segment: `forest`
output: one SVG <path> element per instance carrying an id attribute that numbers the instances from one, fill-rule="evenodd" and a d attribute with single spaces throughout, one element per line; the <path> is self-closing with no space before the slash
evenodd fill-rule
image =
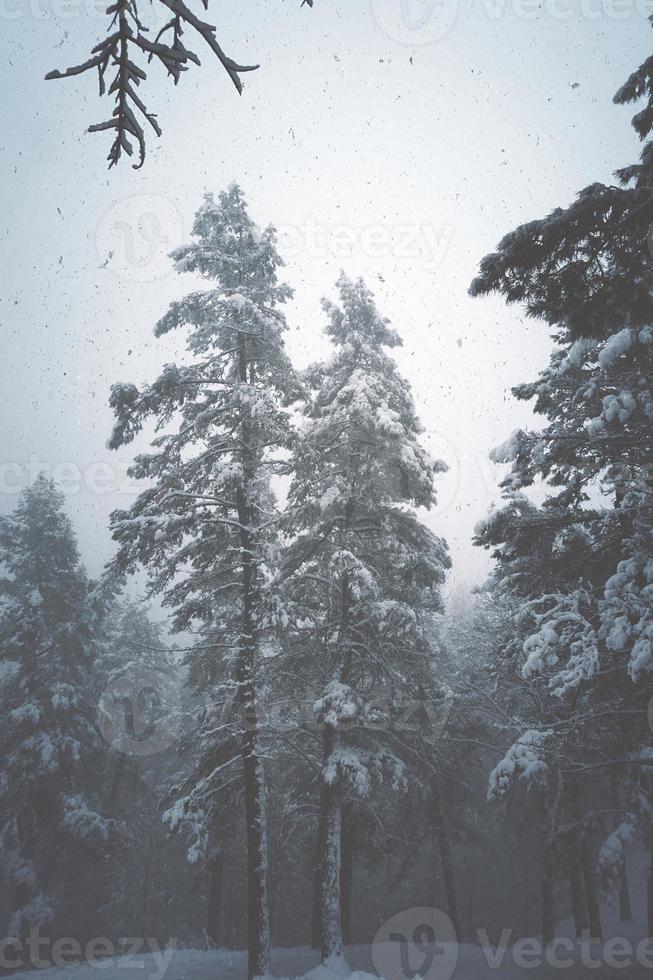
<path id="1" fill-rule="evenodd" d="M 448 465 L 427 451 L 419 402 L 397 364 L 403 325 L 386 317 L 373 285 L 346 267 L 312 318 L 329 352 L 306 367 L 296 367 L 286 342 L 294 287 L 274 225 L 254 222 L 244 187 L 234 181 L 196 198 L 194 222 L 168 256 L 184 290 L 150 323 L 133 324 L 132 345 L 179 336 L 185 352 L 176 362 L 154 361 L 151 380 L 136 384 L 112 368 L 110 451 L 130 452 L 138 493 L 110 516 L 113 557 L 93 576 L 68 500 L 54 478 L 41 472 L 0 519 L 0 865 L 0 972 L 16 976 L 43 969 L 51 979 L 133 969 L 135 976 L 236 980 L 277 977 L 461 980 L 500 976 L 645 977 L 653 968 L 653 251 L 653 57 L 625 81 L 614 102 L 637 105 L 632 125 L 644 148 L 609 184 L 591 183 L 567 205 L 509 231 L 480 263 L 470 289 L 479 313 L 492 295 L 516 306 L 551 336 L 548 364 L 534 377 L 514 377 L 512 391 L 528 420 L 488 453 L 502 468 L 501 499 L 474 528 L 474 545 L 492 560 L 482 585 L 446 590 L 453 563 L 447 541 L 429 525 Z M 119 120 L 110 163 L 130 152 Z M 169 61 L 164 44 L 141 49 Z"/>

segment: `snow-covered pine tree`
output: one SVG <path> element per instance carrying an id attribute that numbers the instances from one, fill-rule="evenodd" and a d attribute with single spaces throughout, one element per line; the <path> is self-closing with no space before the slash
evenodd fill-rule
<path id="1" fill-rule="evenodd" d="M 22 938 L 32 929 L 47 925 L 56 917 L 63 927 L 69 895 L 65 883 L 70 878 L 71 860 L 90 844 L 102 846 L 114 835 L 115 825 L 96 812 L 97 798 L 89 791 L 104 745 L 94 724 L 94 704 L 89 683 L 95 617 L 89 601 L 89 583 L 81 565 L 74 532 L 64 509 L 64 497 L 52 481 L 41 475 L 24 492 L 13 514 L 0 518 L 0 652 L 1 687 L 0 737 L 5 762 L 0 780 L 0 855 L 6 881 L 14 885 L 15 910 L 7 934 Z"/>
<path id="2" fill-rule="evenodd" d="M 177 271 L 198 273 L 213 284 L 172 304 L 155 329 L 158 336 L 179 328 L 188 328 L 188 365 L 167 364 L 157 381 L 139 391 L 133 384 L 115 385 L 110 399 L 118 420 L 110 443 L 115 448 L 132 440 L 147 418 L 154 418 L 161 433 L 154 441 L 154 453 L 137 456 L 130 474 L 151 482 L 128 512 L 115 512 L 111 526 L 120 546 L 117 562 L 126 571 L 145 565 L 149 574 L 149 592 L 173 609 L 173 630 L 196 630 L 199 639 L 188 657 L 190 684 L 225 713 L 218 724 L 215 710 L 206 711 L 197 738 L 202 753 L 193 774 L 185 780 L 169 818 L 173 824 L 188 813 L 203 814 L 207 797 L 216 793 L 231 767 L 242 765 L 247 843 L 249 977 L 266 975 L 269 959 L 268 872 L 265 771 L 260 757 L 257 706 L 257 671 L 264 634 L 265 581 L 274 558 L 276 513 L 269 485 L 270 476 L 281 466 L 279 451 L 288 445 L 291 424 L 280 403 L 299 391 L 282 341 L 286 323 L 279 308 L 291 295 L 290 287 L 277 281 L 281 261 L 272 226 L 261 232 L 249 216 L 241 189 L 234 184 L 216 200 L 208 194 L 194 219 L 194 242 L 172 252 Z"/>
<path id="3" fill-rule="evenodd" d="M 321 798 L 322 821 L 321 949 L 323 962 L 336 966 L 342 961 L 340 878 L 342 810 L 346 796 L 367 797 L 377 783 L 385 783 L 397 791 L 405 780 L 405 769 L 392 727 L 407 704 L 428 698 L 428 650 L 422 626 L 422 613 L 440 610 L 440 590 L 449 561 L 446 545 L 422 524 L 412 509 L 434 504 L 434 477 L 445 465 L 431 460 L 420 442 L 420 427 L 408 385 L 385 349 L 400 344 L 400 337 L 378 313 L 372 295 L 361 280 L 351 281 L 343 275 L 338 282 L 340 305 L 324 301 L 328 322 L 326 331 L 336 350 L 329 361 L 307 372 L 316 394 L 307 411 L 294 451 L 287 523 L 293 539 L 283 559 L 287 601 L 280 615 L 289 632 L 290 660 L 304 684 L 315 685 L 315 713 L 322 735 Z"/>
<path id="4" fill-rule="evenodd" d="M 584 189 L 572 205 L 523 226 L 504 238 L 495 253 L 486 257 L 470 290 L 475 296 L 496 291 L 553 327 L 555 344 L 550 363 L 536 381 L 513 389 L 518 399 L 535 400 L 535 411 L 546 420 L 541 432 L 516 432 L 494 457 L 513 466 L 503 485 L 508 504 L 479 529 L 478 543 L 495 549 L 500 579 L 524 601 L 520 616 L 525 676 L 540 681 L 559 702 L 570 701 L 588 724 L 589 742 L 577 742 L 573 768 L 582 784 L 584 774 L 600 764 L 620 774 L 632 807 L 623 817 L 629 828 L 651 808 L 643 798 L 639 775 L 650 750 L 650 731 L 645 711 L 653 689 L 653 443 L 653 262 L 647 240 L 653 213 L 653 144 L 649 139 L 653 122 L 652 66 L 649 58 L 614 97 L 621 104 L 647 96 L 647 105 L 632 121 L 641 138 L 647 140 L 639 164 L 618 171 L 620 186 L 595 184 Z M 522 490 L 542 479 L 552 491 L 541 509 L 530 504 Z"/>

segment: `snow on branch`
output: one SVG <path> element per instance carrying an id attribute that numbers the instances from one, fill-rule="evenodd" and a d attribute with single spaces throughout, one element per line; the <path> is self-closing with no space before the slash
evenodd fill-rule
<path id="1" fill-rule="evenodd" d="M 489 801 L 503 798 L 516 780 L 525 781 L 529 786 L 541 785 L 548 771 L 548 767 L 544 753 L 545 740 L 551 733 L 528 729 L 510 748 L 503 758 L 490 774 L 487 797 Z"/>
<path id="2" fill-rule="evenodd" d="M 110 18 L 106 37 L 92 48 L 89 58 L 64 70 L 54 70 L 45 75 L 46 80 L 67 78 L 97 70 L 100 96 L 114 97 L 115 105 L 110 117 L 89 127 L 89 132 L 113 131 L 115 135 L 107 158 L 110 168 L 118 163 L 123 153 L 131 157 L 137 147 L 138 160 L 133 166 L 138 170 L 144 164 L 146 150 L 145 125 L 149 125 L 159 137 L 163 134 L 155 113 L 151 112 L 136 90 L 147 80 L 146 72 L 133 58 L 140 58 L 147 66 L 156 58 L 176 85 L 191 63 L 200 66 L 200 57 L 184 44 L 184 31 L 189 29 L 206 44 L 221 64 L 240 95 L 243 85 L 239 74 L 256 70 L 260 66 L 241 64 L 227 55 L 216 38 L 216 27 L 198 17 L 183 0 L 153 0 L 154 9 L 159 4 L 169 10 L 171 16 L 154 38 L 147 37 L 150 29 L 144 22 L 136 0 L 117 0 L 106 8 L 106 14 Z M 106 76 L 114 69 L 115 73 L 109 81 Z M 208 9 L 208 0 L 202 0 L 204 9 Z M 303 0 L 311 7 L 313 0 Z"/>

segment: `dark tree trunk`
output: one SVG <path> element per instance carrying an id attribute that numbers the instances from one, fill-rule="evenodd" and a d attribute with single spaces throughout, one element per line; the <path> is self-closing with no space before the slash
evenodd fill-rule
<path id="1" fill-rule="evenodd" d="M 436 835 L 439 852 L 447 905 L 447 911 L 459 940 L 463 939 L 457 899 L 453 858 L 448 825 L 444 811 L 440 790 L 437 780 L 433 779 L 433 784 L 432 802 Z"/>
<path id="2" fill-rule="evenodd" d="M 311 947 L 316 950 L 321 950 L 321 900 L 322 878 L 322 861 L 326 829 L 326 823 L 325 819 L 326 805 L 324 784 L 322 783 L 320 789 L 320 801 L 319 818 L 312 878 L 312 910 L 311 933 Z"/>
<path id="3" fill-rule="evenodd" d="M 353 871 L 353 809 L 350 803 L 343 804 L 342 819 L 341 864 L 341 916 L 342 938 L 344 945 L 348 945 L 351 941 L 352 897 Z"/>
<path id="4" fill-rule="evenodd" d="M 475 852 L 473 860 L 471 878 L 469 889 L 466 924 L 468 929 L 474 929 L 475 915 L 474 906 L 476 890 L 477 870 L 477 856 Z"/>
<path id="5" fill-rule="evenodd" d="M 342 797 L 338 787 L 324 782 L 324 806 L 325 824 L 324 845 L 322 858 L 321 907 L 321 959 L 323 963 L 336 963 L 343 958 L 343 946 L 341 920 L 341 851 L 342 829 Z M 326 726 L 324 733 L 324 760 L 326 765 L 337 745 L 337 733 L 332 727 Z"/>
<path id="6" fill-rule="evenodd" d="M 624 864 L 620 870 L 619 881 L 619 891 L 618 896 L 620 920 L 627 922 L 633 921 L 629 890 L 629 886 L 627 869 L 624 860 Z"/>
<path id="7" fill-rule="evenodd" d="M 579 857 L 586 900 L 587 911 L 591 938 L 599 941 L 603 940 L 598 891 L 588 839 L 585 827 L 581 824 L 579 843 Z M 570 796 L 574 810 L 581 822 L 584 818 L 585 812 L 582 788 L 577 781 L 572 779 L 569 786 Z"/>
<path id="8" fill-rule="evenodd" d="M 576 937 L 580 939 L 584 932 L 589 928 L 588 909 L 582 872 L 579 861 L 573 853 L 570 857 L 569 872 L 569 878 L 573 913 Z"/>
<path id="9" fill-rule="evenodd" d="M 239 707 L 241 711 L 243 776 L 247 846 L 248 968 L 249 980 L 269 974 L 270 961 L 270 936 L 268 890 L 267 801 L 265 775 L 258 748 L 259 731 L 255 679 L 256 657 L 256 609 L 255 605 L 257 569 L 255 553 L 256 542 L 251 530 L 255 521 L 248 495 L 256 477 L 255 464 L 251 447 L 251 420 L 246 409 L 240 419 L 243 473 L 242 482 L 236 493 L 238 517 L 240 526 L 242 619 L 237 676 Z M 248 383 L 248 366 L 245 337 L 238 333 L 240 382 Z"/>
<path id="10" fill-rule="evenodd" d="M 619 872 L 619 881 L 618 896 L 620 920 L 632 922 L 632 912 L 629 891 L 628 873 L 625 860 Z M 616 776 L 614 772 L 610 770 L 609 778 L 612 800 L 615 809 L 620 810 L 622 805 L 621 794 Z M 614 827 L 616 828 L 619 820 L 615 820 Z"/>
<path id="11" fill-rule="evenodd" d="M 249 724 L 244 724 L 242 749 L 247 849 L 248 965 L 249 980 L 267 975 L 270 963 L 269 954 L 270 939 L 267 884 L 268 878 L 268 855 L 265 777 L 263 767 L 258 755 L 258 733 L 255 711 L 255 699 L 253 683 L 241 684 L 241 696 L 249 718 Z"/>
<path id="12" fill-rule="evenodd" d="M 220 851 L 213 858 L 209 866 L 210 875 L 207 916 L 207 935 L 217 947 L 220 943 L 221 905 L 222 901 L 224 857 Z"/>
<path id="13" fill-rule="evenodd" d="M 541 895 L 542 942 L 546 947 L 554 938 L 553 882 L 553 873 L 551 856 L 547 848 L 544 857 L 544 861 L 542 874 Z"/>
<path id="14" fill-rule="evenodd" d="M 581 867 L 587 902 L 587 907 L 591 937 L 602 942 L 603 938 L 603 933 L 600 914 L 600 906 L 597 886 L 587 838 L 584 834 L 581 844 Z"/>

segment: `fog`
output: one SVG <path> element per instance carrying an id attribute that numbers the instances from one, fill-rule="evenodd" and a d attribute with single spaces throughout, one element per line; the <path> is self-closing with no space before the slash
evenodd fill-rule
<path id="1" fill-rule="evenodd" d="M 365 278 L 405 341 L 397 359 L 412 388 L 431 448 L 451 466 L 429 523 L 449 540 L 453 558 L 452 585 L 482 581 L 490 559 L 471 544 L 472 528 L 496 497 L 500 468 L 487 461 L 488 450 L 530 419 L 528 406 L 512 399 L 510 385 L 529 379 L 544 365 L 551 342 L 546 329 L 497 299 L 471 300 L 466 293 L 477 263 L 509 229 L 571 199 L 578 188 L 609 175 L 635 156 L 628 110 L 610 106 L 612 94 L 647 51 L 646 4 L 550 3 L 443 2 L 419 30 L 388 0 L 320 0 L 312 10 L 292 0 L 250 0 L 220 22 L 220 7 L 213 12 L 225 50 L 246 62 L 260 62 L 240 99 L 209 56 L 174 89 L 154 65 L 147 85 L 165 137 L 151 139 L 145 168 L 106 170 L 107 136 L 85 134 L 86 126 L 103 118 L 92 76 L 45 83 L 45 72 L 79 61 L 102 34 L 103 20 L 89 0 L 3 0 L 3 64 L 15 97 L 3 100 L 1 164 L 5 205 L 2 307 L 3 363 L 0 509 L 13 510 L 19 490 L 42 468 L 63 484 L 87 565 L 95 575 L 112 552 L 107 518 L 132 492 L 123 474 L 133 453 L 111 453 L 104 447 L 113 423 L 106 399 L 113 381 L 150 381 L 164 362 L 179 356 L 178 341 L 155 341 L 151 330 L 170 300 L 189 288 L 165 256 L 171 247 L 188 239 L 194 212 L 205 190 L 219 191 L 235 178 L 242 185 L 256 221 L 277 224 L 295 298 L 289 308 L 289 348 L 299 367 L 323 352 L 321 296 L 331 293 L 340 268 Z"/>

